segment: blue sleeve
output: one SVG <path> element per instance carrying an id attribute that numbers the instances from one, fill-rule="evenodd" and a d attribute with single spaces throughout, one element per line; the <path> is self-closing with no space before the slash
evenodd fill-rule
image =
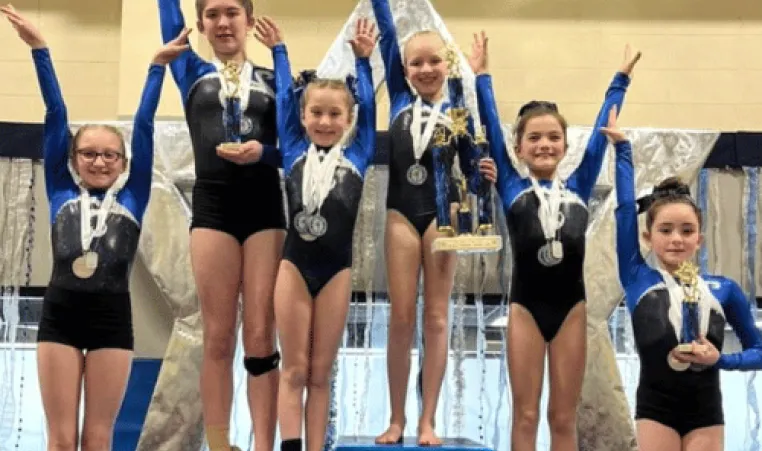
<path id="1" fill-rule="evenodd" d="M 391 105 L 390 112 L 390 120 L 394 118 L 396 112 L 410 101 L 411 94 L 405 78 L 402 56 L 400 52 L 394 20 L 388 0 L 371 0 L 372 5 L 380 36 L 379 44 L 385 67 L 385 77 Z"/>
<path id="2" fill-rule="evenodd" d="M 289 174 L 294 163 L 301 156 L 305 149 L 303 144 L 305 140 L 304 131 L 301 124 L 299 110 L 299 102 L 293 88 L 293 83 L 286 45 L 280 44 L 273 47 L 272 51 L 274 63 L 276 94 L 276 117 L 280 151 L 282 155 L 284 173 Z"/>
<path id="3" fill-rule="evenodd" d="M 508 188 L 515 181 L 521 178 L 519 174 L 514 167 L 508 155 L 491 81 L 491 76 L 487 74 L 481 74 L 476 77 L 476 90 L 477 100 L 481 121 L 485 128 L 486 136 L 490 149 L 490 154 L 494 161 L 497 169 L 497 177 L 496 189 L 504 201 L 508 202 Z"/>
<path id="4" fill-rule="evenodd" d="M 75 188 L 75 183 L 68 169 L 69 149 L 71 139 L 67 115 L 67 110 L 48 49 L 32 49 L 32 55 L 46 110 L 44 127 L 43 148 L 44 169 L 46 185 L 46 192 L 50 202 L 54 195 L 61 190 Z M 55 208 L 51 208 L 51 219 L 56 213 Z"/>
<path id="5" fill-rule="evenodd" d="M 124 188 L 133 194 L 136 201 L 136 219 L 141 222 L 150 197 L 154 151 L 154 120 L 158 106 L 165 73 L 165 66 L 152 64 L 149 69 L 139 106 L 134 119 L 131 147 L 132 151 L 129 179 Z"/>
<path id="6" fill-rule="evenodd" d="M 278 168 L 282 167 L 282 160 L 280 152 L 277 146 L 268 144 L 263 144 L 263 153 L 258 162 L 262 163 Z"/>
<path id="7" fill-rule="evenodd" d="M 727 300 L 723 305 L 727 320 L 739 338 L 743 351 L 737 353 L 721 355 L 717 365 L 721 370 L 762 370 L 762 338 L 755 324 L 755 319 L 751 312 L 748 300 L 737 283 L 729 279 L 724 279 L 723 282 L 727 283 L 729 291 Z"/>
<path id="8" fill-rule="evenodd" d="M 374 158 L 376 134 L 376 109 L 375 96 L 372 75 L 372 69 L 368 58 L 356 58 L 356 65 L 357 81 L 356 90 L 358 107 L 354 145 L 347 149 L 348 157 L 355 165 L 362 175 Z"/>
<path id="9" fill-rule="evenodd" d="M 620 284 L 625 289 L 635 281 L 637 277 L 638 269 L 645 263 L 640 251 L 638 232 L 637 206 L 635 192 L 635 181 L 631 145 L 629 141 L 625 141 L 616 144 L 616 183 L 617 205 L 615 212 L 616 230 L 616 243 Z M 632 312 L 635 307 L 634 303 L 638 300 L 627 297 L 627 307 Z"/>
<path id="10" fill-rule="evenodd" d="M 594 124 L 592 132 L 587 145 L 583 159 L 569 179 L 574 179 L 572 184 L 577 186 L 578 194 L 586 204 L 591 196 L 595 184 L 600 173 L 608 143 L 606 136 L 599 129 L 607 125 L 610 109 L 616 105 L 618 114 L 620 115 L 626 91 L 631 79 L 625 73 L 617 72 L 606 93 L 604 102 Z"/>
<path id="11" fill-rule="evenodd" d="M 208 64 L 198 56 L 193 49 L 188 49 L 176 58 L 170 64 L 170 70 L 174 79 L 180 90 L 183 103 L 187 99 L 190 89 L 195 81 L 203 75 L 205 67 Z M 162 41 L 166 43 L 177 37 L 185 27 L 185 23 L 180 6 L 179 0 L 159 0 L 159 10 Z"/>

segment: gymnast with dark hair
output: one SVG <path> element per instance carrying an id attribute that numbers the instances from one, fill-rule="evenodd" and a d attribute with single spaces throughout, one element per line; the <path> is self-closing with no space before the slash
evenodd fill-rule
<path id="1" fill-rule="evenodd" d="M 139 241 L 142 221 L 150 196 L 154 147 L 154 120 L 165 72 L 165 65 L 187 48 L 187 32 L 180 33 L 156 53 L 148 69 L 148 74 L 133 124 L 131 146 L 126 148 L 121 131 L 111 126 L 94 124 L 81 126 L 71 137 L 67 111 L 48 47 L 41 33 L 23 16 L 8 4 L 0 9 L 25 43 L 30 46 L 46 110 L 44 128 L 43 152 L 46 192 L 49 203 L 53 265 L 51 278 L 45 293 L 37 338 L 38 377 L 47 427 L 47 449 L 51 451 L 99 451 L 110 449 L 116 418 L 122 403 L 130 373 L 134 346 L 129 279 Z M 79 408 L 84 402 L 84 422 L 80 435 Z"/>
<path id="2" fill-rule="evenodd" d="M 621 108 L 634 66 L 640 57 L 640 52 L 631 57 L 627 47 L 623 65 L 609 86 L 579 167 L 564 181 L 558 172 L 558 166 L 567 153 L 567 123 L 554 102 L 532 101 L 521 107 L 514 129 L 514 146 L 517 157 L 529 168 L 529 177 L 522 177 L 509 160 L 488 68 L 486 33 L 475 36 L 469 62 L 476 76 L 476 88 L 480 114 L 498 171 L 497 190 L 503 202 L 514 262 L 509 299 L 509 319 L 507 332 L 508 366 L 513 403 L 511 449 L 515 451 L 535 450 L 546 353 L 549 361 L 550 389 L 548 418 L 553 451 L 577 450 L 576 415 L 586 363 L 586 313 L 583 268 L 589 215 L 587 206 L 600 171 L 607 146 L 607 139 L 600 130 L 613 106 Z"/>
<path id="3" fill-rule="evenodd" d="M 726 277 L 700 273 L 692 261 L 702 241 L 701 229 L 702 213 L 692 198 L 688 186 L 676 178 L 668 178 L 655 187 L 650 195 L 636 200 L 632 150 L 630 143 L 616 125 L 616 113 L 612 112 L 603 131 L 614 144 L 616 151 L 616 239 L 619 279 L 625 293 L 625 303 L 631 315 L 635 342 L 640 361 L 640 374 L 636 397 L 636 420 L 638 445 L 641 451 L 721 451 L 724 446 L 724 423 L 719 370 L 762 370 L 762 338 L 756 326 L 751 304 L 736 282 Z M 733 354 L 721 354 L 727 322 L 740 340 L 743 350 Z M 640 252 L 638 213 L 646 213 L 645 228 L 641 235 L 652 253 L 646 259 Z"/>

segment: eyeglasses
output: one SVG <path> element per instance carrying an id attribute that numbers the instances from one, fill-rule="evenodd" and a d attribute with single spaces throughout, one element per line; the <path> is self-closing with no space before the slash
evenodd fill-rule
<path id="1" fill-rule="evenodd" d="M 100 152 L 87 150 L 85 151 L 77 151 L 76 153 L 81 156 L 83 160 L 90 163 L 95 161 L 100 156 L 104 162 L 108 164 L 114 163 L 124 157 L 123 153 L 111 151 Z"/>
<path id="2" fill-rule="evenodd" d="M 552 111 L 558 113 L 558 108 L 556 104 L 552 102 L 546 101 L 536 101 L 534 100 L 527 103 L 520 108 L 518 115 L 520 117 L 527 113 L 529 111 L 540 108 Z"/>

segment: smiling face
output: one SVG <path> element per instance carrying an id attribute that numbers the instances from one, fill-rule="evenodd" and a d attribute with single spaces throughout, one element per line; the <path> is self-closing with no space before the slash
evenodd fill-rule
<path id="1" fill-rule="evenodd" d="M 109 127 L 99 126 L 84 126 L 74 138 L 72 161 L 73 166 L 86 188 L 106 190 L 113 185 L 117 178 L 125 169 L 126 165 L 124 143 L 121 135 L 115 130 Z"/>
<path id="2" fill-rule="evenodd" d="M 527 164 L 530 171 L 535 177 L 549 179 L 553 177 L 560 162 L 566 154 L 566 132 L 567 126 L 564 118 L 555 112 L 540 109 L 525 113 L 519 120 L 516 127 L 517 146 L 516 151 L 518 157 Z"/>
<path id="3" fill-rule="evenodd" d="M 309 83 L 304 93 L 304 102 L 302 116 L 302 123 L 311 142 L 318 146 L 328 148 L 336 144 L 352 124 L 352 111 L 353 103 L 351 95 L 343 81 L 333 80 L 319 80 Z"/>
<path id="4" fill-rule="evenodd" d="M 245 52 L 247 33 L 254 27 L 253 8 L 252 0 L 197 0 L 196 5 L 198 17 L 197 27 L 208 40 L 216 56 L 222 56 L 230 58 Z"/>
<path id="5" fill-rule="evenodd" d="M 437 33 L 430 31 L 414 34 L 405 44 L 403 58 L 405 76 L 420 96 L 427 100 L 435 99 L 441 92 L 448 74 L 448 66 L 444 57 L 445 43 Z"/>
<path id="6" fill-rule="evenodd" d="M 644 238 L 650 246 L 664 268 L 670 272 L 674 271 L 685 261 L 693 258 L 702 241 L 700 232 L 701 222 L 699 209 L 687 198 L 681 199 L 657 200 L 649 210 L 646 221 L 647 230 L 644 234 Z"/>

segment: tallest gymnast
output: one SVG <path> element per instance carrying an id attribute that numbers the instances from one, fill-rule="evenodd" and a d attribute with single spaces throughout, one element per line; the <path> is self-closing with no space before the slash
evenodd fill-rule
<path id="1" fill-rule="evenodd" d="M 195 158 L 196 181 L 193 192 L 190 246 L 192 265 L 203 317 L 203 359 L 201 377 L 201 394 L 206 435 L 211 451 L 230 451 L 229 427 L 233 390 L 232 370 L 239 294 L 243 295 L 243 342 L 245 354 L 244 364 L 249 374 L 248 391 L 257 451 L 272 451 L 274 445 L 279 355 L 275 349 L 273 296 L 274 284 L 285 235 L 285 218 L 279 174 L 275 165 L 276 119 L 273 72 L 248 62 L 245 51 L 247 33 L 254 27 L 252 0 L 196 0 L 197 28 L 208 39 L 215 56 L 211 64 L 189 49 L 169 66 L 181 93 Z M 219 145 L 226 141 L 223 123 L 224 106 L 220 100 L 227 89 L 220 72 L 223 65 L 232 60 L 240 66 L 240 127 L 242 144 L 238 150 L 230 151 Z M 185 26 L 178 0 L 159 0 L 162 37 L 166 42 L 178 34 Z M 258 196 L 250 207 L 242 208 L 236 200 L 242 193 Z M 260 160 L 263 156 L 275 158 L 267 164 Z"/>

